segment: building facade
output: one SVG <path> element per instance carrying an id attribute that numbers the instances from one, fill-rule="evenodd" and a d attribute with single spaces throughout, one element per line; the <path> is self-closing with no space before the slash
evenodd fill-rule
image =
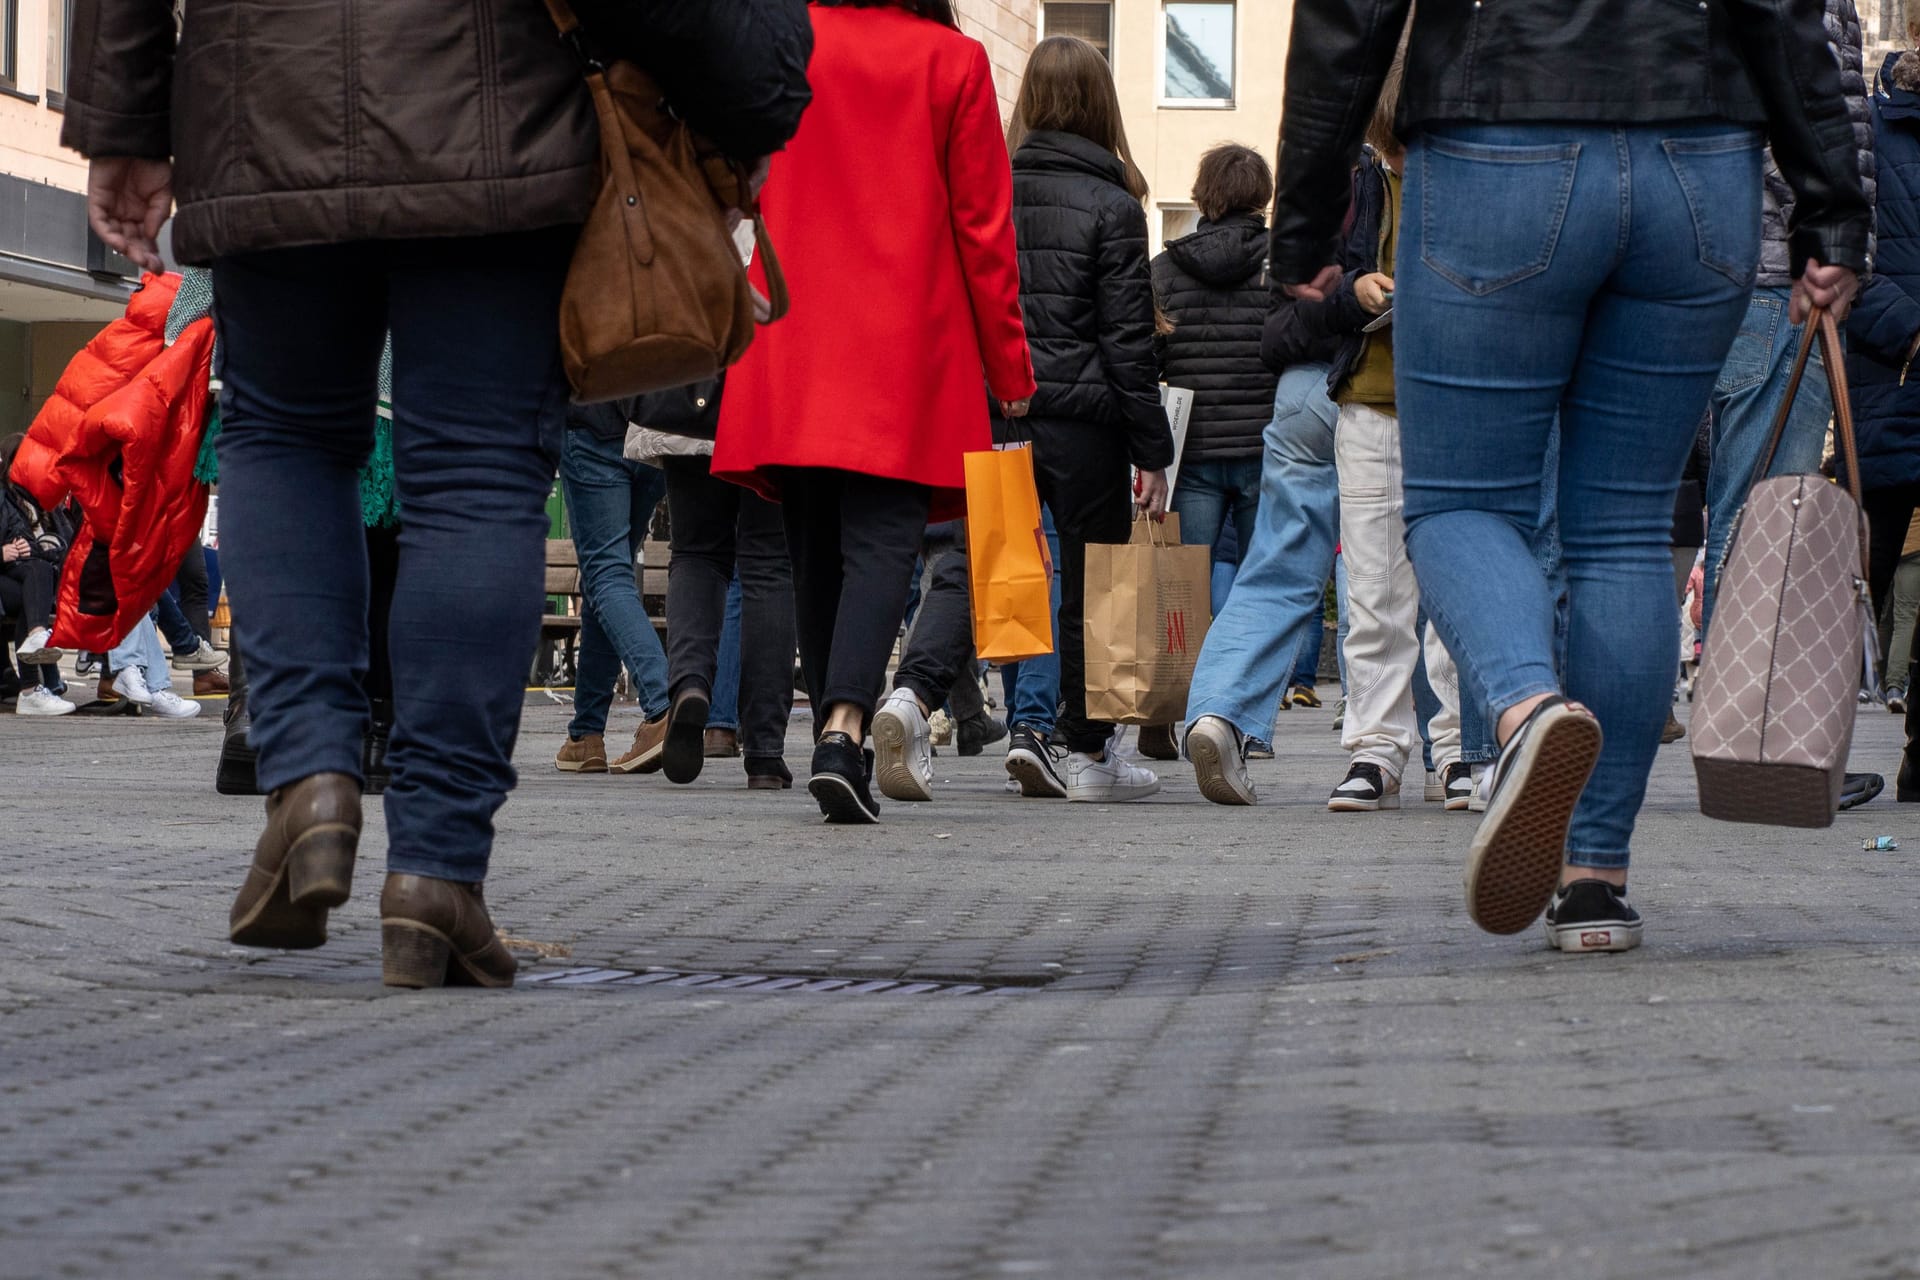
<path id="1" fill-rule="evenodd" d="M 71 0 L 0 0 L 0 436 L 25 429 L 71 357 L 103 324 L 119 315 L 138 277 L 134 265 L 107 250 L 88 228 L 85 204 L 86 162 L 59 147 L 71 7 Z"/>
<path id="2" fill-rule="evenodd" d="M 956 0 L 955 8 L 963 31 L 984 43 L 992 63 L 1003 120 L 1009 117 L 1027 57 L 1037 37 L 1040 0 Z"/>
<path id="3" fill-rule="evenodd" d="M 1104 52 L 1113 68 L 1132 151 L 1149 184 L 1149 227 L 1153 248 L 1192 229 L 1197 217 L 1191 198 L 1192 180 L 1202 153 L 1221 141 L 1251 146 L 1272 161 L 1277 146 L 1285 60 L 1291 24 L 1291 0 L 1041 0 L 1036 35 L 1068 34 L 1087 39 Z"/>

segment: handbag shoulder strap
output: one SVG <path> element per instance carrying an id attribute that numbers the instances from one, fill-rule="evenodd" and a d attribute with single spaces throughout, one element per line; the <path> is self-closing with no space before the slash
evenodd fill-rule
<path id="1" fill-rule="evenodd" d="M 1817 337 L 1821 350 L 1833 408 L 1834 434 L 1849 493 L 1858 509 L 1865 511 L 1859 477 L 1857 440 L 1841 340 L 1835 319 L 1827 309 L 1817 308 L 1807 321 L 1785 393 L 1776 414 L 1769 440 L 1747 485 L 1748 492 L 1767 477 L 1782 440 Z M 1868 577 L 1870 561 L 1868 538 L 1862 521 L 1862 576 Z"/>

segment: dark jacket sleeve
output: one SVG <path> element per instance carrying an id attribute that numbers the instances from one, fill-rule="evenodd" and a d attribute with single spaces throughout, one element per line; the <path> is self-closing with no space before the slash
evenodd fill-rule
<path id="1" fill-rule="evenodd" d="M 582 24 L 602 46 L 639 63 L 658 79 L 669 102 L 694 128 L 730 155 L 749 160 L 779 150 L 794 134 L 812 95 L 805 75 L 813 44 L 811 23 L 804 0 L 574 0 Z"/>
<path id="2" fill-rule="evenodd" d="M 1846 325 L 1847 336 L 1853 349 L 1865 351 L 1894 366 L 1904 365 L 1915 339 L 1920 336 L 1920 304 L 1898 284 L 1884 276 L 1876 274 L 1868 280 L 1849 314 Z"/>
<path id="3" fill-rule="evenodd" d="M 164 160 L 171 156 L 170 103 L 176 33 L 170 0 L 74 0 L 62 143 L 88 157 L 129 156 Z"/>
<path id="4" fill-rule="evenodd" d="M 1279 376 L 1298 364 L 1329 364 L 1339 351 L 1339 339 L 1328 334 L 1317 324 L 1317 318 L 1303 309 L 1314 304 L 1303 304 L 1275 289 L 1263 329 L 1261 343 L 1261 360 L 1268 370 Z"/>
<path id="5" fill-rule="evenodd" d="M 1872 219 L 1839 66 L 1829 50 L 1822 4 L 1784 4 L 1777 0 L 1725 0 L 1729 24 L 1739 53 L 1766 110 L 1772 155 L 1796 194 L 1790 238 L 1791 268 L 1797 276 L 1810 259 L 1865 272 Z"/>
<path id="6" fill-rule="evenodd" d="M 1154 348 L 1154 298 L 1148 269 L 1146 217 L 1142 206 L 1128 198 L 1103 215 L 1098 234 L 1095 290 L 1097 342 L 1110 393 L 1127 431 L 1130 460 L 1142 470 L 1156 470 L 1170 465 L 1174 457 L 1170 425 L 1159 399 L 1158 368 Z"/>
<path id="7" fill-rule="evenodd" d="M 1292 35 L 1288 56 L 1281 145 L 1277 167 L 1278 193 L 1272 227 L 1270 278 L 1280 285 L 1303 283 L 1337 258 L 1340 228 L 1351 199 L 1349 179 L 1367 125 L 1391 65 L 1412 0 L 1295 0 Z"/>

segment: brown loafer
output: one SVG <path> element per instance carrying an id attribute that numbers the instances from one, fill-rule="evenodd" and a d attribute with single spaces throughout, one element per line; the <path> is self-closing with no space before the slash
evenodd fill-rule
<path id="1" fill-rule="evenodd" d="M 231 694 L 229 678 L 226 673 L 216 670 L 196 671 L 193 676 L 194 696 L 199 697 L 209 697 Z"/>
<path id="2" fill-rule="evenodd" d="M 722 728 L 708 728 L 704 731 L 703 750 L 705 758 L 737 758 L 741 754 L 737 730 Z"/>
<path id="3" fill-rule="evenodd" d="M 348 774 L 322 772 L 277 790 L 266 801 L 267 825 L 257 843 L 253 862 L 230 912 L 230 939 L 238 945 L 288 949 L 311 949 L 325 943 L 327 912 L 348 900 L 362 816 L 360 783 Z"/>
<path id="4" fill-rule="evenodd" d="M 481 885 L 401 873 L 388 873 L 381 900 L 384 983 L 389 986 L 420 988 L 459 985 L 501 988 L 512 986 L 518 963 L 501 942 L 488 913 Z"/>

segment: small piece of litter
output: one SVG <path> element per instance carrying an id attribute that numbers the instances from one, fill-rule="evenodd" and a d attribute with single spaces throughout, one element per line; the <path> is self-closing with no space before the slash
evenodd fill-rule
<path id="1" fill-rule="evenodd" d="M 936 833 L 934 838 L 938 840 L 946 840 L 951 838 L 952 833 Z"/>
<path id="2" fill-rule="evenodd" d="M 1899 844 L 1894 837 L 1884 835 L 1863 840 L 1862 845 L 1863 851 L 1875 852 L 1886 851 L 1895 851 L 1899 850 Z"/>

